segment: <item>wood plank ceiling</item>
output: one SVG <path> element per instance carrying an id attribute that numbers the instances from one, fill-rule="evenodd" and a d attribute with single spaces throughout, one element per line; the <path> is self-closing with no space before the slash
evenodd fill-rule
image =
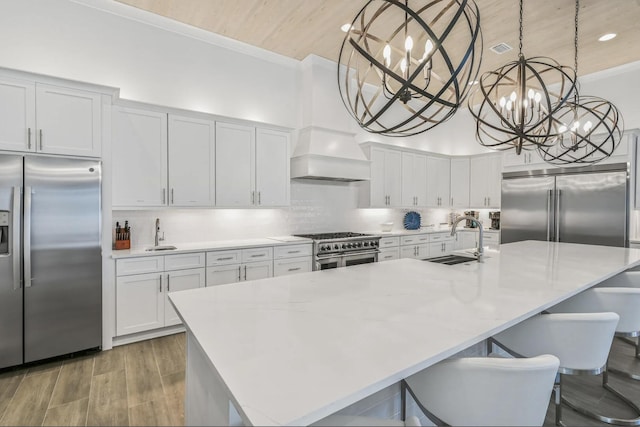
<path id="1" fill-rule="evenodd" d="M 366 0 L 116 0 L 122 3 L 290 57 L 300 60 L 312 54 L 336 61 L 344 35 L 339 26 L 351 22 L 361 8 L 366 4 Z M 636 45 L 640 39 L 640 0 L 581 0 L 580 21 L 579 76 L 640 60 L 640 48 Z M 573 40 L 575 0 L 529 0 L 524 2 L 524 34 L 523 53 L 527 56 L 550 56 L 563 65 L 573 66 L 574 48 Z M 480 11 L 484 47 L 481 72 L 494 69 L 517 58 L 518 48 L 518 0 L 476 0 Z M 511 45 L 514 49 L 499 56 L 488 48 L 502 42 Z M 597 37 L 610 32 L 617 33 L 617 37 L 607 42 L 599 42 Z"/>

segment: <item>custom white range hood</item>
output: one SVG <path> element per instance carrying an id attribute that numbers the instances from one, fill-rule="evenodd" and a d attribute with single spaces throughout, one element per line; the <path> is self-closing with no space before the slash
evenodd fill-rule
<path id="1" fill-rule="evenodd" d="M 342 181 L 361 181 L 370 179 L 370 162 L 356 142 L 353 134 L 338 131 L 314 126 L 310 126 L 300 130 L 296 147 L 291 159 L 291 178 L 300 178 Z"/>

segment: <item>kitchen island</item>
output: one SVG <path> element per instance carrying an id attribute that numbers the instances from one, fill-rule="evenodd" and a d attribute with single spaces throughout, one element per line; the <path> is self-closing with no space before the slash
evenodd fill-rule
<path id="1" fill-rule="evenodd" d="M 502 245 L 500 251 L 489 254 L 483 264 L 472 263 L 450 266 L 412 259 L 405 259 L 199 289 L 170 294 L 170 298 L 187 328 L 187 362 L 185 416 L 187 425 L 228 425 L 231 403 L 245 425 L 306 425 L 321 419 L 404 378 L 457 353 L 614 275 L 640 264 L 640 250 L 575 244 L 529 241 Z"/>

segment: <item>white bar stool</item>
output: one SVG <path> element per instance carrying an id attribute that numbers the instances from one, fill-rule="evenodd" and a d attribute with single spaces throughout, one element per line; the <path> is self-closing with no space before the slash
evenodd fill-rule
<path id="1" fill-rule="evenodd" d="M 408 391 L 426 416 L 437 425 L 496 426 L 543 425 L 559 364 L 558 358 L 550 354 L 526 359 L 488 358 L 484 357 L 451 359 L 446 360 L 404 379 L 402 391 L 402 401 L 403 414 L 406 409 L 406 391 Z"/>
<path id="2" fill-rule="evenodd" d="M 615 337 L 637 337 L 640 333 L 640 288 L 616 287 L 601 287 L 589 289 L 549 309 L 552 313 L 577 313 L 611 311 L 617 313 L 620 317 L 615 333 Z M 623 401 L 637 413 L 638 417 L 631 419 L 624 419 L 605 417 L 583 408 L 578 409 L 578 411 L 604 422 L 625 425 L 640 425 L 640 407 L 608 383 L 608 372 L 619 373 L 634 379 L 640 379 L 640 377 L 622 371 L 609 368 L 607 360 L 607 366 L 603 374 L 602 386 L 611 392 Z"/>
<path id="3" fill-rule="evenodd" d="M 596 285 L 596 288 L 607 287 L 615 287 L 636 288 L 640 289 L 640 267 L 636 267 L 636 268 L 626 271 Z M 635 358 L 640 360 L 640 342 L 637 336 L 640 336 L 640 332 L 637 331 L 624 334 L 616 334 L 617 338 L 626 343 L 633 345 L 635 349 Z M 610 372 L 623 375 L 634 380 L 640 380 L 640 375 L 634 374 L 628 372 L 615 369 L 609 369 Z"/>
<path id="4" fill-rule="evenodd" d="M 563 375 L 598 375 L 604 372 L 606 368 L 606 362 L 619 318 L 618 314 L 611 312 L 603 313 L 570 313 L 537 315 L 521 322 L 489 339 L 490 346 L 495 344 L 517 357 L 531 357 L 543 354 L 552 354 L 558 357 L 560 363 L 554 387 L 554 400 L 556 411 L 556 425 L 564 425 L 561 418 L 562 412 L 562 402 L 575 409 L 573 405 L 562 396 L 562 381 Z"/>

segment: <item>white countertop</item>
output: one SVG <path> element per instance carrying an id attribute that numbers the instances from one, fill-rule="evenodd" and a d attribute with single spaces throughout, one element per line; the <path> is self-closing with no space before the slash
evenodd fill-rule
<path id="1" fill-rule="evenodd" d="M 310 239 L 293 236 L 277 236 L 275 237 L 247 239 L 225 240 L 191 243 L 178 243 L 174 245 L 177 249 L 173 250 L 153 251 L 146 251 L 146 247 L 127 250 L 114 250 L 111 257 L 115 259 L 123 258 L 177 254 L 181 253 L 198 252 L 213 250 L 220 250 L 246 248 L 265 246 L 276 246 L 309 243 L 314 242 Z"/>
<path id="2" fill-rule="evenodd" d="M 404 259 L 172 293 L 169 297 L 224 383 L 232 401 L 247 424 L 260 425 L 309 424 L 405 378 L 626 269 L 640 264 L 640 250 L 575 244 L 529 241 L 503 245 L 481 264 L 449 266 L 411 259 Z"/>
<path id="3" fill-rule="evenodd" d="M 422 228 L 418 230 L 407 230 L 401 229 L 397 230 L 393 230 L 389 232 L 375 231 L 367 231 L 364 233 L 373 234 L 382 237 L 405 236 L 405 235 L 422 234 L 445 233 L 451 233 L 451 227 L 445 228 L 440 228 L 436 227 L 432 228 Z M 478 228 L 457 227 L 456 232 L 478 232 Z M 488 228 L 484 228 L 484 233 L 498 233 L 501 231 Z"/>

